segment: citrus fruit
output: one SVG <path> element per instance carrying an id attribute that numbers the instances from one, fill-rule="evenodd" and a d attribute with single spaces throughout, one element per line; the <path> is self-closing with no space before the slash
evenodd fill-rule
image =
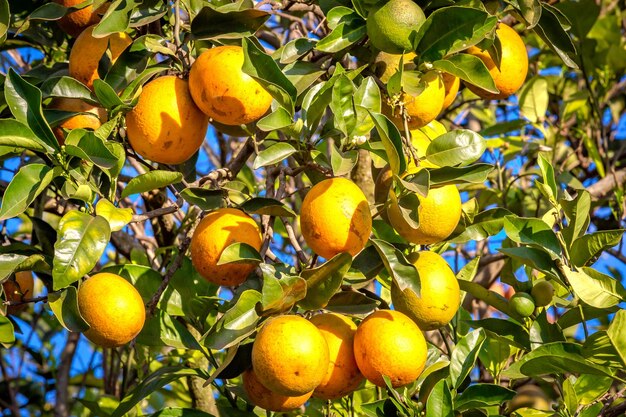
<path id="1" fill-rule="evenodd" d="M 112 65 L 122 53 L 132 42 L 130 36 L 122 32 L 112 34 L 108 36 L 100 38 L 93 37 L 92 33 L 95 26 L 91 26 L 84 30 L 77 38 L 71 50 L 69 60 L 69 75 L 92 89 L 94 80 L 99 79 L 98 67 L 101 59 L 108 49 L 110 50 L 110 60 Z"/>
<path id="2" fill-rule="evenodd" d="M 333 313 L 323 313 L 313 316 L 310 320 L 319 330 L 328 344 L 330 362 L 325 376 L 313 393 L 314 397 L 327 400 L 340 398 L 347 395 L 355 390 L 363 380 L 363 376 L 359 370 L 354 356 L 353 343 L 357 327 L 352 320 L 345 316 Z"/>
<path id="3" fill-rule="evenodd" d="M 31 271 L 20 271 L 11 276 L 9 279 L 2 283 L 2 285 L 6 300 L 14 302 L 21 301 L 33 298 L 34 284 L 34 280 Z M 22 304 L 20 305 L 11 305 L 7 306 L 7 313 L 13 315 L 26 308 L 28 304 Z"/>
<path id="4" fill-rule="evenodd" d="M 536 306 L 540 307 L 544 307 L 550 305 L 555 294 L 555 290 L 553 286 L 550 282 L 544 280 L 536 282 L 531 290 L 531 294 Z"/>
<path id="5" fill-rule="evenodd" d="M 427 150 L 432 140 L 448 132 L 446 129 L 440 122 L 433 120 L 428 124 L 420 128 L 411 130 L 411 142 L 415 152 L 415 156 L 419 157 L 419 167 L 428 168 L 436 168 L 436 165 L 424 158 L 427 154 Z M 407 160 L 407 171 L 410 172 L 415 171 L 418 167 L 414 158 L 410 155 L 405 155 Z"/>
<path id="6" fill-rule="evenodd" d="M 416 380 L 424 369 L 427 356 L 427 346 L 422 332 L 412 320 L 401 312 L 390 310 L 380 310 L 371 314 L 358 326 L 354 341 L 354 351 L 357 364 L 363 375 L 371 382 L 380 387 L 385 387 L 383 375 L 388 376 L 393 387 L 406 385 Z"/>
<path id="7" fill-rule="evenodd" d="M 441 75 L 445 90 L 444 102 L 443 103 L 442 110 L 447 109 L 454 101 L 456 97 L 459 90 L 460 84 L 460 79 L 457 77 L 447 73 L 442 73 Z"/>
<path id="8" fill-rule="evenodd" d="M 217 265 L 222 253 L 229 245 L 236 243 L 244 243 L 253 247 L 258 251 L 261 247 L 262 241 L 260 229 L 255 221 L 241 210 L 230 208 L 222 208 L 207 214 L 198 225 L 193 234 L 190 248 L 191 252 L 192 262 L 197 271 L 207 280 L 218 285 L 229 286 L 235 286 L 244 282 L 249 274 L 255 269 L 256 263 L 229 263 Z"/>
<path id="9" fill-rule="evenodd" d="M 517 389 L 517 393 L 508 404 L 507 411 L 509 413 L 522 408 L 531 408 L 543 411 L 552 411 L 547 395 L 543 391 L 542 389 L 535 385 L 526 384 Z"/>
<path id="10" fill-rule="evenodd" d="M 501 22 L 496 31 L 501 44 L 501 50 L 500 67 L 496 65 L 488 51 L 479 48 L 475 46 L 470 47 L 466 52 L 481 59 L 489 71 L 500 93 L 498 94 L 488 92 L 473 85 L 468 83 L 466 85 L 470 90 L 482 98 L 487 99 L 504 99 L 517 92 L 524 82 L 526 78 L 528 70 L 528 57 L 526 48 L 524 42 L 515 30 Z"/>
<path id="11" fill-rule="evenodd" d="M 296 409 L 303 405 L 312 396 L 313 390 L 300 396 L 287 396 L 275 393 L 264 386 L 258 379 L 253 369 L 251 368 L 243 373 L 242 377 L 244 389 L 251 403 L 259 407 L 269 411 L 281 412 L 285 412 Z"/>
<path id="12" fill-rule="evenodd" d="M 370 235 L 372 227 L 372 220 L 367 199 L 359 187 L 350 180 L 343 178 L 332 178 L 321 181 L 311 188 L 303 200 L 300 217 L 301 231 L 306 243 L 319 255 L 327 259 L 331 258 L 339 253 L 346 252 L 354 256 L 363 249 Z"/>
<path id="13" fill-rule="evenodd" d="M 391 0 L 385 3 L 381 3 L 371 8 L 366 20 L 366 24 L 367 34 L 373 46 L 382 51 L 393 54 L 399 54 L 413 50 L 411 33 L 418 31 L 420 27 L 426 19 L 422 9 L 415 3 L 411 0 Z"/>
<path id="14" fill-rule="evenodd" d="M 410 289 L 401 290 L 394 280 L 391 289 L 391 295 L 394 308 L 411 318 L 421 330 L 433 330 L 447 325 L 457 312 L 460 304 L 460 288 L 455 275 L 445 260 L 437 253 L 425 251 L 411 253 L 407 258 L 416 268 L 419 274 L 421 285 L 421 293 L 419 297 Z"/>
<path id="15" fill-rule="evenodd" d="M 270 107 L 272 100 L 271 95 L 254 79 L 242 71 L 244 56 L 243 49 L 238 46 L 218 46 L 203 52 L 192 65 L 189 77 L 190 90 L 193 98 L 198 107 L 206 114 L 218 122 L 227 125 L 241 125 L 256 121 L 266 113 Z"/>
<path id="16" fill-rule="evenodd" d="M 64 32 L 73 37 L 77 37 L 84 29 L 99 22 L 100 20 L 100 15 L 105 13 L 109 3 L 105 3 L 95 12 L 91 4 L 78 10 L 68 12 L 56 22 Z M 73 7 L 85 2 L 84 0 L 54 0 L 56 3 L 68 8 Z"/>
<path id="17" fill-rule="evenodd" d="M 329 363 L 329 351 L 327 343 L 324 337 L 314 324 L 303 318 L 295 315 L 282 315 L 268 320 L 260 329 L 253 344 L 252 355 L 252 365 L 258 379 L 265 387 L 278 394 L 290 396 L 300 396 L 311 392 L 320 384 L 326 375 Z"/>
<path id="18" fill-rule="evenodd" d="M 137 105 L 126 115 L 127 135 L 129 143 L 138 154 L 152 161 L 167 164 L 181 164 L 190 158 L 198 151 L 204 140 L 208 126 L 208 118 L 195 104 L 190 94 L 187 81 L 171 75 L 157 78 L 148 83 L 141 92 Z"/>
<path id="19" fill-rule="evenodd" d="M 372 69 L 382 82 L 386 84 L 394 74 L 398 71 L 401 58 L 402 58 L 404 70 L 415 70 L 415 65 L 412 60 L 416 57 L 415 53 L 411 52 L 403 54 L 391 54 L 384 52 L 379 52 L 375 57 L 372 65 Z"/>
<path id="20" fill-rule="evenodd" d="M 71 98 L 56 98 L 51 103 L 50 108 L 70 112 L 85 113 L 87 114 L 79 114 L 70 117 L 64 120 L 52 130 L 60 145 L 63 145 L 65 140 L 65 130 L 70 131 L 77 128 L 81 128 L 91 130 L 97 130 L 101 125 L 107 121 L 107 112 L 103 107 L 94 106 L 79 99 Z"/>
<path id="21" fill-rule="evenodd" d="M 419 94 L 415 95 L 406 92 L 401 95 L 400 100 L 403 104 L 406 113 L 408 117 L 407 122 L 409 129 L 415 129 L 426 125 L 435 119 L 442 110 L 445 96 L 445 88 L 441 77 L 437 71 L 427 71 L 421 78 L 420 83 L 424 82 L 424 87 Z M 404 121 L 399 107 L 392 108 L 390 104 L 383 100 L 382 112 L 397 126 L 400 132 L 404 132 Z"/>
<path id="22" fill-rule="evenodd" d="M 419 226 L 415 228 L 403 218 L 396 194 L 392 190 L 389 194 L 390 202 L 387 212 L 389 221 L 398 234 L 411 243 L 422 245 L 427 245 L 440 242 L 447 238 L 455 229 L 461 217 L 462 211 L 462 205 L 459 192 L 455 185 L 447 185 L 437 188 L 430 188 L 427 197 L 416 195 L 419 201 L 418 212 Z"/>
<path id="23" fill-rule="evenodd" d="M 95 344 L 104 347 L 117 347 L 127 343 L 137 336 L 143 327 L 145 319 L 145 309 L 143 301 L 139 293 L 131 283 L 116 274 L 108 273 L 97 273 L 80 285 L 78 292 L 78 305 L 80 313 L 91 328 L 83 334 Z"/>
<path id="24" fill-rule="evenodd" d="M 534 312 L 535 308 L 535 303 L 531 295 L 527 293 L 522 292 L 518 292 L 513 295 L 509 301 L 510 307 L 518 314 L 523 317 L 529 317 Z"/>

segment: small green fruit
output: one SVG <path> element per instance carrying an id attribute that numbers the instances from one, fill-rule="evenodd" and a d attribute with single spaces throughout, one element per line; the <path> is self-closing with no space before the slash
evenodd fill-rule
<path id="1" fill-rule="evenodd" d="M 535 308 L 535 303 L 531 295 L 527 293 L 521 292 L 513 295 L 509 302 L 510 305 L 513 311 L 523 317 L 528 317 L 534 312 Z"/>
<path id="2" fill-rule="evenodd" d="M 555 291 L 554 287 L 550 282 L 546 281 L 539 281 L 532 287 L 531 294 L 535 302 L 536 306 L 540 307 L 544 307 L 550 305 L 552 301 Z"/>

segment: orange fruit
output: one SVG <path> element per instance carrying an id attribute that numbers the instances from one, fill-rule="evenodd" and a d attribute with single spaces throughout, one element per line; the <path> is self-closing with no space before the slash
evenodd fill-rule
<path id="1" fill-rule="evenodd" d="M 401 290 L 394 280 L 391 289 L 391 295 L 394 308 L 411 318 L 421 330 L 433 330 L 447 325 L 455 315 L 460 305 L 460 288 L 455 275 L 444 258 L 434 252 L 423 251 L 412 253 L 406 258 L 415 266 L 419 273 L 421 285 L 421 293 L 419 297 L 410 289 Z"/>
<path id="2" fill-rule="evenodd" d="M 460 87 L 460 79 L 453 75 L 446 73 L 441 73 L 442 78 L 445 90 L 445 95 L 442 110 L 447 109 L 454 101 L 456 97 Z"/>
<path id="3" fill-rule="evenodd" d="M 291 411 L 300 407 L 311 397 L 313 390 L 300 396 L 287 396 L 275 393 L 264 386 L 258 379 L 253 369 L 251 368 L 243 373 L 242 377 L 244 389 L 251 403 L 268 411 L 283 412 Z"/>
<path id="4" fill-rule="evenodd" d="M 2 283 L 2 285 L 6 300 L 14 302 L 21 301 L 33 298 L 34 286 L 34 280 L 31 271 L 20 271 L 11 276 L 9 279 Z M 28 304 L 23 304 L 19 305 L 7 306 L 7 313 L 13 315 L 26 308 Z"/>
<path id="5" fill-rule="evenodd" d="M 130 36 L 122 32 L 112 34 L 108 36 L 100 38 L 93 37 L 92 33 L 95 26 L 91 26 L 84 30 L 77 38 L 71 50 L 69 60 L 69 75 L 92 89 L 94 80 L 99 79 L 98 68 L 101 59 L 108 49 L 110 50 L 110 59 L 113 64 L 122 53 L 132 42 Z"/>
<path id="6" fill-rule="evenodd" d="M 218 46 L 210 49 L 202 53 L 193 64 L 189 76 L 190 91 L 197 106 L 206 114 L 218 122 L 227 125 L 238 125 L 251 123 L 262 117 L 269 110 L 272 100 L 271 95 L 254 79 L 242 71 L 244 56 L 243 49 L 238 46 Z"/>
<path id="7" fill-rule="evenodd" d="M 300 217 L 301 232 L 307 244 L 320 256 L 329 259 L 340 253 L 346 252 L 354 256 L 363 249 L 371 233 L 372 227 L 372 221 L 368 201 L 359 187 L 350 180 L 343 178 L 331 178 L 322 181 L 311 188 L 303 200 Z"/>
<path id="8" fill-rule="evenodd" d="M 441 77 L 437 71 L 428 71 L 422 77 L 420 83 L 424 81 L 424 89 L 417 95 L 413 95 L 409 93 L 403 93 L 400 99 L 408 116 L 408 125 L 409 129 L 415 129 L 426 125 L 435 119 L 442 110 L 445 96 L 445 88 Z M 400 132 L 404 132 L 404 121 L 399 107 L 392 108 L 384 99 L 383 104 L 382 111 L 398 128 Z"/>
<path id="9" fill-rule="evenodd" d="M 193 156 L 201 146 L 204 140 L 208 126 L 208 118 L 195 104 L 190 94 L 187 81 L 171 75 L 157 78 L 151 81 L 143 88 L 136 106 L 126 116 L 127 134 L 129 143 L 138 154 L 152 161 L 167 164 L 181 164 Z"/>
<path id="10" fill-rule="evenodd" d="M 68 118 L 64 120 L 52 130 L 60 145 L 64 145 L 65 135 L 64 129 L 70 131 L 79 128 L 91 130 L 95 130 L 107 121 L 107 112 L 103 107 L 94 106 L 79 99 L 73 98 L 56 98 L 51 103 L 50 108 L 71 112 L 89 113 L 87 114 L 79 114 Z"/>
<path id="11" fill-rule="evenodd" d="M 353 346 L 357 327 L 354 322 L 345 316 L 333 313 L 324 313 L 313 316 L 310 320 L 320 331 L 328 344 L 330 362 L 325 377 L 315 390 L 312 396 L 326 400 L 342 398 L 357 389 L 364 378 L 356 363 Z"/>
<path id="12" fill-rule="evenodd" d="M 326 375 L 329 363 L 329 351 L 327 343 L 324 337 L 314 324 L 299 316 L 293 315 L 283 315 L 267 320 L 259 331 L 253 344 L 252 355 L 252 365 L 257 377 L 261 384 L 277 394 L 289 396 L 300 396 L 311 392 L 320 384 Z"/>
<path id="13" fill-rule="evenodd" d="M 201 220 L 193 234 L 190 248 L 191 252 L 192 262 L 197 271 L 207 280 L 218 285 L 229 286 L 235 286 L 243 283 L 256 266 L 254 263 L 230 263 L 217 265 L 222 253 L 229 245 L 236 243 L 245 243 L 260 251 L 262 243 L 261 232 L 256 222 L 249 216 L 241 210 L 230 208 L 222 208 L 209 213 Z"/>
<path id="14" fill-rule="evenodd" d="M 388 376 L 393 387 L 404 386 L 416 380 L 423 371 L 427 357 L 427 347 L 424 336 L 416 324 L 407 316 L 397 311 L 389 310 L 380 310 L 371 314 L 358 326 L 354 341 L 354 350 L 356 361 L 361 372 L 369 381 L 380 387 L 385 387 L 383 375 Z"/>
<path id="15" fill-rule="evenodd" d="M 415 53 L 411 52 L 403 54 L 391 54 L 384 52 L 379 52 L 375 57 L 372 66 L 372 70 L 385 85 L 399 69 L 400 60 L 403 56 L 403 70 L 415 70 L 415 65 L 412 60 L 416 57 Z"/>
<path id="16" fill-rule="evenodd" d="M 97 10 L 95 12 L 91 4 L 79 10 L 68 12 L 67 14 L 57 21 L 57 23 L 64 32 L 73 37 L 76 37 L 85 29 L 90 26 L 98 23 L 101 19 L 100 15 L 104 14 L 108 7 L 109 3 L 105 3 Z M 76 6 L 84 2 L 84 0 L 54 0 L 54 2 L 68 8 Z"/>
<path id="17" fill-rule="evenodd" d="M 528 57 L 526 47 L 523 41 L 516 31 L 505 24 L 500 23 L 496 31 L 501 44 L 501 52 L 500 67 L 498 67 L 486 50 L 482 50 L 475 46 L 470 47 L 466 52 L 481 59 L 489 71 L 500 93 L 498 94 L 488 92 L 466 82 L 467 87 L 473 92 L 482 98 L 487 99 L 504 99 L 517 92 L 524 82 L 526 78 L 528 70 Z"/>
<path id="18" fill-rule="evenodd" d="M 80 313 L 91 328 L 83 334 L 95 344 L 104 347 L 116 347 L 126 344 L 138 335 L 142 329 L 145 321 L 145 309 L 143 301 L 139 293 L 132 284 L 116 274 L 108 273 L 97 273 L 80 285 L 78 292 L 78 305 Z"/>

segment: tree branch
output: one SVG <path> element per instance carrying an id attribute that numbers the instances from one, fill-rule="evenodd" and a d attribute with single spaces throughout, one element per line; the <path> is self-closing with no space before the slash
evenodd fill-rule
<path id="1" fill-rule="evenodd" d="M 601 179 L 597 182 L 591 186 L 587 187 L 587 191 L 590 193 L 593 198 L 597 199 L 601 199 L 609 196 L 613 191 L 617 187 L 621 187 L 626 181 L 626 168 L 619 170 L 614 172 Z"/>

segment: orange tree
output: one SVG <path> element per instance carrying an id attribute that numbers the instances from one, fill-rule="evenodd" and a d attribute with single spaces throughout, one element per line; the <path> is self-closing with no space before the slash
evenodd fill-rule
<path id="1" fill-rule="evenodd" d="M 229 416 L 280 415 L 337 416 L 619 416 L 626 410 L 626 320 L 623 283 L 624 127 L 626 49 L 624 1 L 506 1 L 314 0 L 308 1 L 100 0 L 0 1 L 2 96 L 0 100 L 1 228 L 0 414 L 16 416 Z"/>

